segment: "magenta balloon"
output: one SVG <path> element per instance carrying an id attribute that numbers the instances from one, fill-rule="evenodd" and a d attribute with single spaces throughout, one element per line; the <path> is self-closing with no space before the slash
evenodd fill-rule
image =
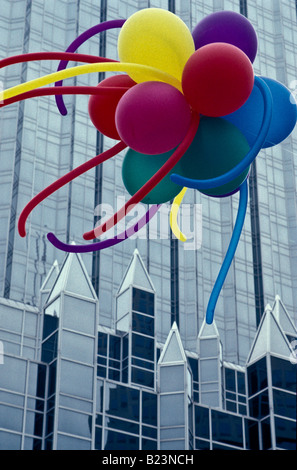
<path id="1" fill-rule="evenodd" d="M 239 48 L 248 56 L 252 63 L 254 62 L 256 56 L 258 44 L 257 35 L 250 21 L 242 15 L 238 13 L 230 11 L 220 11 L 209 15 L 200 21 L 194 29 L 192 33 L 196 50 L 208 44 L 216 42 L 224 42 L 229 43 Z"/>
<path id="2" fill-rule="evenodd" d="M 140 153 L 151 155 L 161 154 L 170 151 L 180 144 L 187 132 L 191 121 L 191 109 L 182 93 L 171 85 L 161 82 L 152 81 L 137 84 L 126 92 L 120 100 L 117 107 L 115 117 L 117 130 L 122 140 L 131 148 Z"/>

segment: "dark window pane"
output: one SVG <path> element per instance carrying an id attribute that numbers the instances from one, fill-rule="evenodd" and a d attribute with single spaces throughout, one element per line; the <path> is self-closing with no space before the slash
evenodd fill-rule
<path id="1" fill-rule="evenodd" d="M 146 426 L 142 426 L 142 435 L 155 439 L 157 439 L 157 429 L 155 428 L 150 427 Z"/>
<path id="2" fill-rule="evenodd" d="M 145 359 L 152 361 L 154 361 L 154 339 L 149 338 L 133 333 L 132 336 L 132 356 Z"/>
<path id="3" fill-rule="evenodd" d="M 131 377 L 132 382 L 140 385 L 149 387 L 154 388 L 154 373 L 152 372 L 147 371 L 143 369 L 135 368 L 137 367 L 132 367 L 132 379 Z"/>
<path id="4" fill-rule="evenodd" d="M 269 414 L 269 403 L 268 392 L 267 390 L 257 395 L 249 401 L 249 412 L 250 416 L 256 418 L 260 419 L 263 418 Z"/>
<path id="5" fill-rule="evenodd" d="M 204 441 L 199 439 L 195 439 L 195 444 L 196 450 L 209 450 L 210 448 L 210 443 L 208 441 Z"/>
<path id="6" fill-rule="evenodd" d="M 226 400 L 226 409 L 229 411 L 236 412 L 236 403 L 231 401 Z"/>
<path id="7" fill-rule="evenodd" d="M 296 450 L 296 421 L 292 421 L 279 418 L 276 417 L 275 420 L 276 445 L 279 449 L 280 448 L 287 450 Z"/>
<path id="8" fill-rule="evenodd" d="M 106 410 L 107 413 L 115 416 L 129 419 L 137 421 L 139 420 L 139 390 L 129 388 L 124 386 L 106 383 L 106 397 L 105 401 L 107 405 Z"/>
<path id="9" fill-rule="evenodd" d="M 157 395 L 150 393 L 146 392 L 142 392 L 142 419 L 143 423 L 154 426 L 157 426 Z"/>
<path id="10" fill-rule="evenodd" d="M 45 389 L 46 375 L 47 371 L 46 366 L 40 365 L 38 365 L 38 372 L 37 383 L 36 396 L 42 398 L 46 397 L 45 396 Z"/>
<path id="11" fill-rule="evenodd" d="M 57 330 L 59 323 L 59 318 L 51 315 L 46 315 L 46 313 L 43 317 L 44 321 L 43 326 L 43 339 L 47 338 L 48 336 L 56 330 Z"/>
<path id="12" fill-rule="evenodd" d="M 267 419 L 262 421 L 261 424 L 262 440 L 263 446 L 263 450 L 269 450 L 271 447 L 271 435 L 270 420 L 269 418 Z"/>
<path id="13" fill-rule="evenodd" d="M 139 448 L 139 438 L 121 433 L 113 431 L 105 430 L 105 443 L 104 450 L 138 450 Z"/>
<path id="14" fill-rule="evenodd" d="M 120 371 L 115 369 L 109 368 L 108 373 L 108 377 L 110 380 L 119 381 L 120 381 Z"/>
<path id="15" fill-rule="evenodd" d="M 127 334 L 124 338 L 123 336 L 123 359 L 125 359 L 128 355 L 128 347 L 129 339 L 128 341 L 128 336 Z"/>
<path id="16" fill-rule="evenodd" d="M 145 313 L 151 316 L 154 316 L 154 294 L 134 288 L 133 289 L 133 310 L 135 310 L 139 312 Z"/>
<path id="17" fill-rule="evenodd" d="M 57 356 L 57 355 L 58 333 L 54 333 L 54 334 L 47 339 L 47 340 L 42 343 L 42 350 L 41 361 L 47 363 L 49 363 L 54 360 Z"/>
<path id="18" fill-rule="evenodd" d="M 101 442 L 102 440 L 102 431 L 101 427 L 96 427 L 95 430 L 95 449 L 98 450 L 102 450 Z"/>
<path id="19" fill-rule="evenodd" d="M 56 361 L 49 366 L 49 377 L 48 390 L 48 394 L 49 398 L 52 394 L 54 394 L 56 390 Z"/>
<path id="20" fill-rule="evenodd" d="M 227 444 L 243 447 L 243 441 L 242 418 L 237 416 L 236 416 L 214 410 L 211 411 L 212 419 L 212 436 L 214 440 Z"/>
<path id="21" fill-rule="evenodd" d="M 248 372 L 248 380 L 249 394 L 250 396 L 267 387 L 267 374 L 266 361 L 266 357 L 265 357 L 258 361 L 254 364 L 248 367 L 247 374 Z"/>
<path id="22" fill-rule="evenodd" d="M 291 364 L 289 361 L 279 358 L 273 357 L 272 355 L 271 359 L 272 379 L 273 386 L 284 389 L 290 391 L 296 392 L 296 385 L 297 369 L 295 364 Z"/>
<path id="23" fill-rule="evenodd" d="M 273 389 L 274 414 L 275 414 L 294 419 L 296 419 L 296 395 L 282 391 Z"/>
<path id="24" fill-rule="evenodd" d="M 146 360 L 141 360 L 136 358 L 132 358 L 132 365 L 133 365 L 153 371 L 155 366 L 153 362 L 145 361 Z"/>
<path id="25" fill-rule="evenodd" d="M 246 394 L 245 381 L 245 374 L 237 371 L 237 377 L 238 389 L 238 393 L 245 394 Z"/>
<path id="26" fill-rule="evenodd" d="M 198 360 L 194 358 L 188 357 L 188 362 L 190 366 L 193 376 L 193 381 L 196 382 L 194 381 L 198 382 Z"/>
<path id="27" fill-rule="evenodd" d="M 97 376 L 99 377 L 106 378 L 106 367 L 101 366 L 97 366 Z"/>
<path id="28" fill-rule="evenodd" d="M 142 442 L 142 450 L 148 451 L 153 450 L 157 450 L 157 441 L 155 441 L 148 439 L 144 439 L 143 437 Z"/>
<path id="29" fill-rule="evenodd" d="M 109 428 L 113 428 L 120 431 L 123 431 L 134 434 L 139 434 L 139 425 L 131 422 L 110 417 L 106 417 L 105 422 L 105 426 Z"/>
<path id="30" fill-rule="evenodd" d="M 109 340 L 109 352 L 110 358 L 120 360 L 121 358 L 121 338 L 119 337 L 114 336 L 110 335 Z"/>
<path id="31" fill-rule="evenodd" d="M 98 334 L 98 354 L 105 356 L 107 356 L 107 334 L 100 332 Z"/>
<path id="32" fill-rule="evenodd" d="M 141 333 L 145 334 L 149 336 L 154 336 L 154 318 L 152 317 L 133 312 L 132 315 L 132 330 Z"/>
<path id="33" fill-rule="evenodd" d="M 226 397 L 227 399 L 236 400 L 236 394 L 232 392 L 226 392 Z"/>
<path id="34" fill-rule="evenodd" d="M 245 427 L 246 445 L 246 449 L 251 450 L 259 450 L 259 439 L 258 422 L 253 421 L 251 420 L 245 419 Z"/>
<path id="35" fill-rule="evenodd" d="M 246 415 L 247 415 L 247 407 L 244 405 L 239 405 L 238 410 L 239 414 Z"/>
<path id="36" fill-rule="evenodd" d="M 201 407 L 199 406 L 195 406 L 195 433 L 196 437 L 210 438 L 209 437 L 209 412 L 208 408 Z"/>
<path id="37" fill-rule="evenodd" d="M 231 369 L 226 368 L 225 371 L 225 375 L 226 389 L 229 390 L 234 391 L 234 393 L 236 389 L 235 380 L 235 371 Z"/>

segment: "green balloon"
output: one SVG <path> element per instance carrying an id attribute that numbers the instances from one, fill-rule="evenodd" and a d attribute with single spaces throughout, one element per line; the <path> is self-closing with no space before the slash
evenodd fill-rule
<path id="1" fill-rule="evenodd" d="M 137 152 L 131 149 L 129 149 L 125 155 L 122 167 L 122 178 L 125 186 L 130 195 L 134 195 L 166 162 L 173 153 L 174 150 L 158 155 L 148 155 Z M 168 175 L 163 178 L 147 195 L 141 202 L 148 204 L 159 204 L 167 202 L 175 198 L 176 195 L 182 190 L 181 186 L 174 183 L 170 180 L 170 175 L 173 173 L 180 173 L 179 162 Z"/>
<path id="2" fill-rule="evenodd" d="M 238 164 L 248 152 L 250 148 L 246 138 L 236 126 L 221 118 L 206 117 L 204 115 L 200 120 L 199 128 L 191 145 L 179 163 L 180 174 L 185 177 L 195 179 L 211 179 L 226 173 Z M 236 191 L 247 176 L 249 169 L 249 167 L 231 182 L 216 188 L 200 191 L 208 196 L 223 196 L 228 195 Z"/>

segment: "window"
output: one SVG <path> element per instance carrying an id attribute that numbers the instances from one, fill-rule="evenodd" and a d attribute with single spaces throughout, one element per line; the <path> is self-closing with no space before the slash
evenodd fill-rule
<path id="1" fill-rule="evenodd" d="M 195 433 L 196 437 L 200 437 L 209 439 L 209 409 L 207 408 L 202 407 L 198 406 L 195 406 Z"/>
<path id="2" fill-rule="evenodd" d="M 136 421 L 139 421 L 139 399 L 140 399 L 138 390 L 129 388 L 121 385 L 117 385 L 109 383 L 106 383 L 106 387 L 105 392 L 106 392 L 105 399 L 106 413 L 121 418 L 125 418 Z"/>
<path id="3" fill-rule="evenodd" d="M 143 423 L 148 425 L 157 426 L 157 395 L 150 393 L 146 392 L 142 392 L 142 421 Z"/>
<path id="4" fill-rule="evenodd" d="M 154 316 L 154 294 L 134 288 L 133 289 L 133 295 L 132 308 L 137 311 L 152 316 Z"/>
<path id="5" fill-rule="evenodd" d="M 296 419 L 296 395 L 294 394 L 274 389 L 273 392 L 274 414 L 279 415 L 286 417 L 293 418 L 291 419 Z"/>
<path id="6" fill-rule="evenodd" d="M 231 369 L 225 368 L 225 384 L 226 390 L 230 390 L 235 392 L 236 388 L 235 379 L 235 371 Z"/>
<path id="7" fill-rule="evenodd" d="M 289 391 L 296 392 L 296 376 L 297 372 L 296 365 L 292 364 L 288 361 L 283 359 L 271 356 L 272 381 L 272 385 L 275 387 L 284 389 Z"/>
<path id="8" fill-rule="evenodd" d="M 250 416 L 260 419 L 268 415 L 269 413 L 269 405 L 268 390 L 265 390 L 265 391 L 257 395 L 251 399 L 249 401 L 249 408 Z"/>
<path id="9" fill-rule="evenodd" d="M 251 396 L 267 387 L 267 374 L 266 361 L 266 357 L 264 357 L 252 365 L 248 367 L 247 374 L 248 372 L 248 381 L 249 395 Z"/>
<path id="10" fill-rule="evenodd" d="M 241 447 L 243 447 L 243 439 L 242 418 L 237 416 L 232 415 L 214 410 L 211 411 L 212 421 L 212 436 L 213 440 L 223 443 Z"/>
<path id="11" fill-rule="evenodd" d="M 139 439 L 138 437 L 125 434 L 109 430 L 105 430 L 105 443 L 104 450 L 139 450 Z"/>
<path id="12" fill-rule="evenodd" d="M 276 446 L 283 449 L 290 450 L 296 450 L 296 421 L 287 420 L 275 417 L 275 422 Z"/>
<path id="13" fill-rule="evenodd" d="M 248 419 L 245 419 L 245 431 L 246 445 L 246 449 L 251 450 L 259 450 L 259 437 L 258 422 L 253 421 Z"/>
<path id="14" fill-rule="evenodd" d="M 136 332 L 142 333 L 149 336 L 154 336 L 154 320 L 153 318 L 149 316 L 143 315 L 133 312 L 132 315 L 132 330 Z"/>

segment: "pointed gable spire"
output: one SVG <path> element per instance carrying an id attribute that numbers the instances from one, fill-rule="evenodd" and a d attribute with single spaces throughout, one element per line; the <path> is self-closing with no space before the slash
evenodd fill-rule
<path id="1" fill-rule="evenodd" d="M 250 352 L 248 357 L 247 364 L 255 361 L 263 356 L 267 353 L 276 354 L 289 359 L 292 350 L 284 332 L 281 327 L 269 303 L 266 307 Z"/>
<path id="2" fill-rule="evenodd" d="M 75 295 L 79 295 L 93 300 L 97 300 L 97 297 L 88 275 L 87 271 L 80 255 L 76 253 L 68 253 L 60 270 L 59 274 L 47 300 L 47 303 L 62 292 L 67 292 Z"/>
<path id="3" fill-rule="evenodd" d="M 176 322 L 174 322 L 168 336 L 162 352 L 159 359 L 159 364 L 172 363 L 186 363 L 187 359 L 182 343 L 179 331 Z"/>
<path id="4" fill-rule="evenodd" d="M 291 337 L 296 337 L 297 335 L 297 330 L 286 309 L 279 295 L 276 295 L 274 304 L 272 310 L 274 314 L 276 319 L 280 325 L 282 329 L 285 334 Z"/>
<path id="5" fill-rule="evenodd" d="M 124 276 L 123 280 L 119 288 L 118 295 L 125 291 L 128 287 L 132 286 L 137 287 L 141 289 L 143 288 L 150 291 L 155 292 L 154 286 L 145 266 L 138 250 L 135 248 L 132 258 Z"/>

